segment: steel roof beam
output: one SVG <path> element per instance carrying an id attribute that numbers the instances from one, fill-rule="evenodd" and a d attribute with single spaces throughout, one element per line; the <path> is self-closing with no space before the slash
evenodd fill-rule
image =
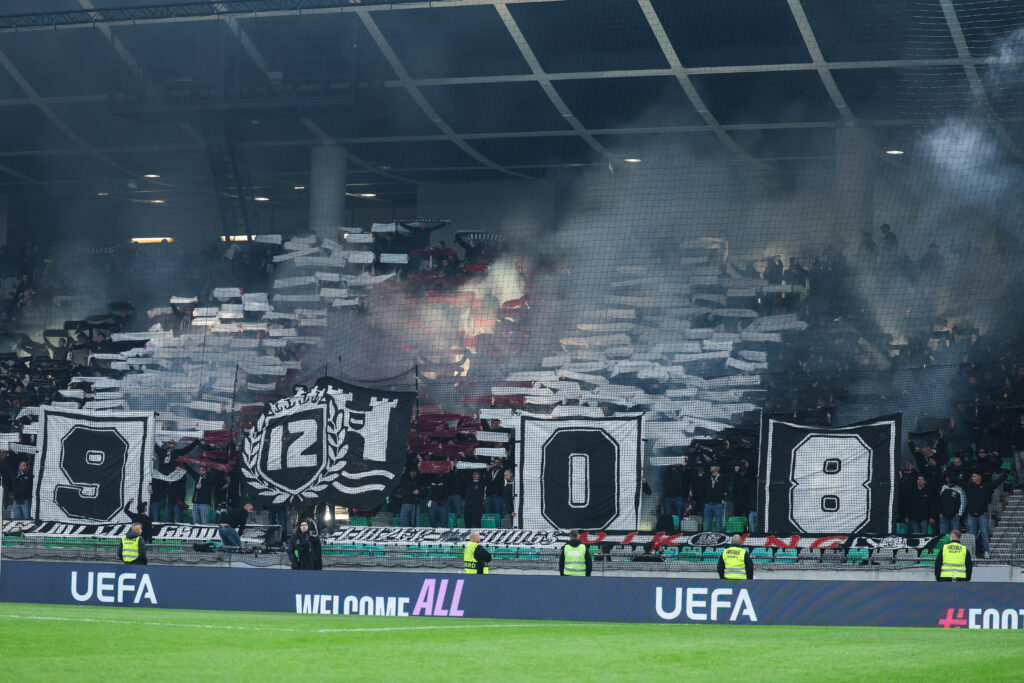
<path id="1" fill-rule="evenodd" d="M 704 121 L 707 127 L 727 148 L 743 158 L 761 164 L 749 152 L 740 146 L 722 126 L 706 105 L 694 86 L 690 76 L 690 72 L 681 62 L 650 0 L 637 0 L 644 15 L 664 56 L 671 68 L 671 73 L 676 78 L 694 109 Z"/>
<path id="2" fill-rule="evenodd" d="M 370 12 L 445 7 L 548 2 L 562 2 L 566 0 L 430 0 L 404 3 L 387 0 L 293 0 L 230 0 L 222 3 L 194 2 L 179 4 L 144 6 L 125 8 L 89 9 L 0 16 L 0 32 L 14 32 L 87 28 L 101 25 L 114 26 L 211 21 L 220 21 L 227 17 L 260 17 L 318 15 L 359 12 Z"/>
<path id="3" fill-rule="evenodd" d="M 358 11 L 357 15 L 412 98 L 423 112 L 443 134 L 445 138 L 457 146 L 470 156 L 489 168 L 521 179 L 534 179 L 530 176 L 508 170 L 489 159 L 469 145 L 440 115 L 427 100 L 418 86 L 413 83 L 406 69 L 368 11 Z"/>
<path id="4" fill-rule="evenodd" d="M 498 14 L 523 58 L 529 67 L 534 80 L 538 83 L 548 98 L 559 113 L 579 136 L 592 148 L 611 162 L 618 161 L 617 157 L 609 152 L 582 124 L 572 112 L 555 88 L 540 64 L 535 54 L 507 6 L 494 6 Z"/>
<path id="5" fill-rule="evenodd" d="M 855 119 L 825 62 L 823 54 L 803 8 L 800 0 L 787 0 L 789 8 L 798 28 L 806 48 L 812 59 L 812 65 L 819 75 L 824 87 L 842 118 L 847 125 L 854 125 Z"/>
<path id="6" fill-rule="evenodd" d="M 992 108 L 991 103 L 971 55 L 955 8 L 951 0 L 939 0 L 949 30 L 958 54 L 959 59 L 966 76 L 972 92 L 990 124 L 995 134 L 1011 153 L 1020 158 L 1024 158 L 1024 153 L 1011 137 L 1003 124 Z"/>

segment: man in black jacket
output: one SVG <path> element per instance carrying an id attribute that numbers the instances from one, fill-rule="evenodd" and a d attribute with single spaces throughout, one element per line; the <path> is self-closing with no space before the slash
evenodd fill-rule
<path id="1" fill-rule="evenodd" d="M 703 485 L 704 519 L 704 530 L 709 531 L 716 531 L 721 532 L 724 528 L 723 523 L 725 503 L 729 488 L 729 483 L 725 477 L 720 474 L 719 464 L 711 464 L 709 474 L 704 478 Z"/>
<path id="2" fill-rule="evenodd" d="M 909 518 L 912 534 L 929 534 L 929 523 L 934 523 L 935 509 L 936 505 L 930 488 L 924 475 L 918 475 L 917 484 L 910 494 L 909 505 Z"/>
<path id="3" fill-rule="evenodd" d="M 1001 464 L 996 454 L 989 454 L 985 448 L 980 448 L 978 452 L 977 457 L 971 465 L 974 472 L 981 474 L 983 482 L 989 482 L 993 474 L 1001 469 Z"/>
<path id="4" fill-rule="evenodd" d="M 504 476 L 502 494 L 502 523 L 504 528 L 511 526 L 511 518 L 516 516 L 515 505 L 515 490 L 514 473 L 512 469 L 505 469 Z"/>
<path id="5" fill-rule="evenodd" d="M 970 468 L 966 465 L 960 452 L 958 452 L 954 457 L 951 463 L 946 469 L 946 474 L 953 476 L 953 485 L 962 486 L 969 481 L 971 472 Z"/>
<path id="6" fill-rule="evenodd" d="M 485 513 L 502 515 L 502 496 L 504 484 L 502 461 L 499 457 L 491 460 L 491 466 L 486 472 L 484 476 L 486 486 Z"/>
<path id="7" fill-rule="evenodd" d="M 33 475 L 29 468 L 27 461 L 22 460 L 19 464 L 17 472 L 11 484 L 11 496 L 13 501 L 12 512 L 12 519 L 30 519 L 30 512 L 32 491 Z"/>
<path id="8" fill-rule="evenodd" d="M 221 513 L 217 523 L 219 524 L 218 531 L 224 546 L 241 547 L 242 543 L 239 535 L 244 531 L 249 515 L 254 509 L 252 504 L 247 504 L 241 509 L 227 510 Z"/>
<path id="9" fill-rule="evenodd" d="M 418 471 L 415 464 L 410 466 L 403 481 L 399 486 L 398 497 L 401 501 L 400 516 L 400 525 L 404 527 L 414 527 L 418 525 L 420 511 L 421 491 L 421 483 L 418 479 Z"/>
<path id="10" fill-rule="evenodd" d="M 663 503 L 665 514 L 672 515 L 682 518 L 685 512 L 690 492 L 689 474 L 683 466 L 677 463 L 672 465 L 666 469 L 662 477 Z"/>
<path id="11" fill-rule="evenodd" d="M 946 484 L 942 487 L 939 497 L 939 534 L 945 534 L 955 530 L 959 531 L 962 517 L 966 509 L 966 497 L 961 486 L 957 485 L 954 476 L 947 472 L 945 476 Z"/>
<path id="12" fill-rule="evenodd" d="M 991 501 L 994 490 L 1007 478 L 1008 472 L 1001 475 L 992 482 L 985 483 L 980 473 L 975 472 L 971 477 L 971 481 L 963 487 L 967 500 L 967 525 L 968 533 L 975 534 L 977 541 L 976 553 L 988 559 L 989 555 L 989 528 L 988 507 Z"/>
<path id="13" fill-rule="evenodd" d="M 137 506 L 137 513 L 132 513 L 129 508 L 131 504 L 135 499 L 130 497 L 123 510 L 133 522 L 141 525 L 141 532 L 142 536 L 146 542 L 151 543 L 153 539 L 152 532 L 152 518 L 146 514 L 147 505 L 143 502 L 139 502 Z"/>
<path id="14" fill-rule="evenodd" d="M 4 489 L 3 494 L 4 498 L 0 503 L 0 507 L 6 508 L 10 499 L 10 489 L 18 468 L 18 461 L 6 451 L 0 449 L 0 488 Z"/>
<path id="15" fill-rule="evenodd" d="M 479 528 L 481 524 L 481 520 L 484 508 L 484 502 L 486 487 L 485 483 L 482 478 L 480 470 L 472 470 L 471 479 L 467 484 L 464 492 L 465 502 L 464 520 L 467 528 Z"/>
<path id="16" fill-rule="evenodd" d="M 750 529 L 754 529 L 756 525 L 756 475 L 749 465 L 748 461 L 743 459 L 740 465 L 734 466 L 734 475 L 732 480 L 733 516 L 746 518 Z"/>
<path id="17" fill-rule="evenodd" d="M 203 525 L 208 524 L 211 510 L 212 494 L 215 485 L 214 480 L 206 466 L 200 466 L 195 481 L 192 499 L 192 513 L 193 523 Z"/>

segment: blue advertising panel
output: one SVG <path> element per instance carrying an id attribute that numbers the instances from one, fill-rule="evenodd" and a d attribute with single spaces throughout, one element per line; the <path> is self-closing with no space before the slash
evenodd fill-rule
<path id="1" fill-rule="evenodd" d="M 551 576 L 436 574 L 393 572 L 297 572 L 285 570 L 109 565 L 6 561 L 0 579 L 0 602 L 137 606 L 190 609 L 247 610 L 326 614 L 361 614 L 386 616 L 638 622 L 944 627 L 951 628 L 1016 629 L 1024 627 L 1024 583 L 958 583 L 762 580 L 743 582 L 681 578 L 575 578 Z M 495 596 L 515 596 L 515 600 Z"/>

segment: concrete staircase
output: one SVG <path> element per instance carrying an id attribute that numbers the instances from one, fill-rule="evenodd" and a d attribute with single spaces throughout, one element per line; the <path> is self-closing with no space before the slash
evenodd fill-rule
<path id="1" fill-rule="evenodd" d="M 1012 545 L 1024 527 L 1024 490 L 1017 489 L 1005 499 L 1003 508 L 1000 517 L 999 525 L 992 530 L 991 559 L 1000 562 L 1009 562 L 1012 555 Z"/>

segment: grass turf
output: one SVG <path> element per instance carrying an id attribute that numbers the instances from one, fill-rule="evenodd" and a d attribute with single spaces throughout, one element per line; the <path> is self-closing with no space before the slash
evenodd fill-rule
<path id="1" fill-rule="evenodd" d="M 307 615 L 0 603 L 0 680 L 22 682 L 36 680 L 108 681 L 121 678 L 182 681 L 343 680 L 350 681 L 413 680 L 542 680 L 565 676 L 572 680 L 670 679 L 704 677 L 792 680 L 934 679 L 966 665 L 971 680 L 1021 680 L 1024 652 L 1018 632 L 924 629 L 585 623 Z"/>

